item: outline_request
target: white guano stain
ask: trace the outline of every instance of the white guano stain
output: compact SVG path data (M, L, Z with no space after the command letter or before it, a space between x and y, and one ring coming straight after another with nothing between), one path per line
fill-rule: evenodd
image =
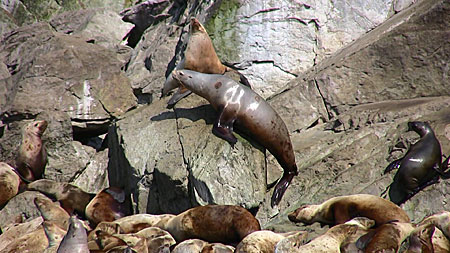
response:
M77 113L77 115L81 115L82 117L86 117L90 115L91 111L91 109L94 99L91 95L90 91L91 87L90 82L87 80L86 79L83 83L83 94L78 104Z

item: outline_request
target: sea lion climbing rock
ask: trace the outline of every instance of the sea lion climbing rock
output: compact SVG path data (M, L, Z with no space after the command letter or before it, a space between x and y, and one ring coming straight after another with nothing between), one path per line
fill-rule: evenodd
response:
M185 69L210 74L226 74L233 79L242 83L245 85L250 87L248 80L241 74L235 70L222 64L217 55L211 40L206 30L200 22L195 18L191 18L190 22L189 37L186 49L184 53L184 57L175 68L177 70ZM168 102L168 106L173 106L181 99L191 94L191 91L183 87L180 87L179 83L173 79L172 75L169 75L166 80L162 91L162 95L165 96L169 91L178 87L177 91Z
M301 222L307 224L311 224L318 222L324 225L334 225L344 223L356 217L365 217L375 221L375 226L379 226L393 220L401 222L410 222L410 219L404 210L390 201L374 195L364 194L351 195L334 197L318 205L304 205L288 215L289 220L296 222Z
M397 168L398 170L389 189L389 196L391 201L399 205L404 203L418 192L427 186L437 182L439 178L439 174L443 174L442 161L442 156L440 144L429 124L425 122L408 122L408 131L414 131L420 135L420 140L411 146L410 148L403 158L394 161L389 164L384 171L385 174Z
M43 120L38 121L34 121L28 124L22 131L22 142L15 162L16 168L20 174L25 180L32 181L36 180L41 178L47 163L47 154L41 138L46 129L48 125L47 121Z
M212 131L215 135L227 141L233 146L238 141L233 134L233 126L235 122L244 131L268 150L273 155L284 170L283 176L276 185L271 201L272 207L278 204L294 176L298 174L293 149L288 130L284 122L274 109L261 97L249 88L223 75L211 74L205 74L188 70L177 70L172 73L173 78L181 82L183 86L204 98L210 103L219 114L218 118L214 124Z

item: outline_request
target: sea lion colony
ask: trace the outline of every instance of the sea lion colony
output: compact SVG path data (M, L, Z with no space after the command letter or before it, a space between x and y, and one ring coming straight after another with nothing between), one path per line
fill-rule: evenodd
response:
M443 163L440 145L430 126L423 122L409 122L409 128L420 135L421 139L411 147L404 157L393 162L387 166L385 173L399 169L389 189L389 196L393 202L374 195L361 194L333 197L321 203L302 206L287 215L290 221L309 225L317 222L330 227L323 235L308 240L307 231L295 231L283 233L262 230L258 220L244 208L237 206L215 205L195 207L177 215L169 214L156 215L146 214L131 215L129 199L121 189L112 186L97 193L88 193L73 185L41 178L47 162L47 154L41 138L48 124L46 121L33 121L24 128L16 162L11 164L0 163L1 206L7 205L8 201L21 191L39 191L47 196L33 200L42 217L4 227L0 239L0 252L216 252L411 252L450 252L450 213L446 212L432 215L414 225L399 205L427 186L438 181L439 177L448 179L448 157ZM275 111L251 89L241 74L234 80L227 77L226 72L234 72L219 61L206 30L196 19L192 19L188 47L183 60L168 78L164 86L164 96L173 88L180 87L168 104L172 106L191 91L207 99L218 112L219 116L213 128L213 133L233 145L237 142L233 134L234 123L272 153L284 169L284 174L275 187L271 202L272 206L278 204L292 179L297 173L293 148L285 124ZM202 58L198 53L207 53ZM247 85L240 84L237 79Z

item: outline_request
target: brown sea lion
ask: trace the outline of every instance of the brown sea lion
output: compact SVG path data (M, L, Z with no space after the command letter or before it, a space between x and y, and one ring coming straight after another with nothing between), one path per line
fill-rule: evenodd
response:
M86 207L90 201L94 198L95 194L88 193L82 190L78 187L65 182L57 182L52 180L46 179L40 179L28 184L27 189L32 190L38 191L44 194L49 197L59 201L62 208L70 214L72 214L75 210L79 215L84 216Z
M411 253L433 253L434 251L433 249L432 238L436 227L432 224L426 224L428 225L419 226L414 229L407 238L402 244L398 252Z
M414 229L414 227L411 223L407 222L403 222L391 221L392 222L385 223L376 228L365 235L359 238L356 244L360 250L361 248L365 253L378 252L396 252L400 248L401 244L409 235Z
M306 232L302 231L302 234L297 231L285 233L276 233L272 231L266 230L262 230L260 231L256 231L250 234L243 239L236 247L235 253L270 253L274 252L277 244L282 240L289 236L294 235L297 237L301 237L304 235L303 239L306 239Z
M344 223L356 217L366 217L375 221L375 226L379 226L393 220L401 222L411 222L405 211L390 201L377 196L366 194L356 194L352 195L334 197L318 205L308 205L302 206L288 215L289 220L296 222L300 222L308 224L319 222L323 225L332 225Z
M69 221L70 215L62 208L58 205L54 203L49 199L44 197L37 197L33 200L40 213L45 222L46 221L52 222L57 225L63 229L67 231L69 225Z
M85 213L88 220L94 224L97 224L103 221L110 222L123 217L129 214L130 212L126 201L125 192L121 189L117 187L110 187L103 190L96 195L88 204L85 209Z
M246 236L252 232L260 230L260 225L257 219L248 211L240 206L222 205L206 205L192 208L166 221L157 223L155 226L167 231L174 237L177 243L187 239L201 239L210 242L233 243L238 243Z
M91 252L106 252L110 250L111 249L122 246L128 246L126 242L123 240L111 234L98 230L95 232L95 236L92 236L93 239L88 239L88 247Z
M226 74L231 78L249 87L251 87L247 79L237 71L222 64L217 55L211 40L206 30L200 22L195 18L191 18L190 22L189 37L186 49L184 53L184 57L176 67L176 70L186 69L209 74ZM171 98L168 103L169 106L172 106L185 97L192 93L191 91L183 87L180 87L179 83L175 81L171 75L169 75L166 80L162 93L164 97L169 91L178 87L177 91Z
M4 205L12 198L17 194L19 190L20 180L19 176L14 172L14 168L3 162L0 162L0 207Z
M22 131L22 141L15 163L15 167L22 177L29 181L33 181L41 178L47 163L47 154L41 138L48 125L47 121L42 120L29 123Z
M422 189L429 185L437 182L439 178L439 174L443 174L442 161L442 156L440 144L429 124L425 122L408 122L408 131L414 131L420 135L420 140L411 146L410 148L403 158L394 161L389 164L384 171L384 174L397 168L398 170L389 189L389 196L391 201L399 205L404 203Z
M357 247L356 243L359 238L364 235L368 233L373 226L375 225L375 221L372 220L365 217L357 217L345 223L346 224L353 225L357 225L358 227L357 231L353 234L347 237L345 241L341 244L341 253L355 253L360 251L363 252Z
M290 252L321 253L340 253L340 249L342 244L346 241L347 237L353 235L358 229L358 225L341 224L330 228L322 235L317 237L308 243L304 245L298 245L288 249L286 251L277 249L277 252L284 253Z
M57 251L59 253L89 253L87 237L86 230L80 220L74 216L71 216L69 220L69 228L66 235L65 235L60 244Z
M278 204L294 176L298 174L293 149L288 130L284 122L274 109L261 97L249 88L230 79L221 75L207 74L186 70L173 71L173 77L182 83L182 85L204 98L210 103L219 114L219 116L213 127L212 132L217 136L227 141L233 146L238 141L233 134L233 124L236 123L241 129L267 149L273 155L284 170L283 176L276 185L271 200L272 207Z

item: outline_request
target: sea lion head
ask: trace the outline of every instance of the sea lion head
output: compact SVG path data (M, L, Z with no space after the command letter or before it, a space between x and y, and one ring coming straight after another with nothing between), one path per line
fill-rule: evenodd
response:
M318 207L317 205L304 205L294 211L288 215L289 220L293 222L301 222L306 224L310 224L314 223L315 214Z
M192 34L198 32L207 33L206 30L201 23L197 19L193 17L190 21L190 33Z
M427 122L413 121L415 122L408 122L408 131L414 131L420 135L421 137L430 132L434 132L433 131L430 126Z
M33 134L37 136L41 137L48 125L48 122L44 120L39 120L41 121L34 121L28 124L26 128L26 132L29 133Z

